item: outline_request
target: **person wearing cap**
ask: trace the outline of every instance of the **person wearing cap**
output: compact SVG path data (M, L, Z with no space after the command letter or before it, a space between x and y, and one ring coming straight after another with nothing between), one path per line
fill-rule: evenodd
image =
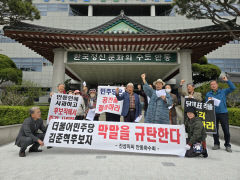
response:
M200 92L196 92L194 91L195 87L193 83L191 83L187 84L187 91L184 91L183 89L183 85L185 82L185 80L181 80L179 89L178 90L179 94L184 97L188 96L188 98L193 98L200 102L202 101L202 94Z
M145 76L147 75L143 74L141 76L144 86L143 84L143 89L146 95L150 97L150 100L147 111L147 114L145 118L145 123L149 123L166 124L170 124L169 115L169 111L168 107L172 105L172 98L169 93L165 93L167 92L161 88L166 84L160 79L159 79L152 84L156 87L156 90L152 89L148 84L145 78L147 77Z
M134 86L132 83L128 83L127 85L126 92L123 92L120 96L119 92L119 88L116 89L116 96L119 102L123 100L123 106L121 115L124 117L124 122L134 122L136 118L140 116L141 114L141 106L139 96L135 93L133 92L134 88Z
M86 109L86 108L82 95L81 97L81 92L79 90L75 90L74 93L76 95L80 96L79 101L80 101L80 105L77 111L76 115L75 120L83 120L84 119L86 114L85 115Z
M201 155L206 158L208 155L206 147L206 137L207 137L205 129L202 122L201 118L197 117L196 111L195 107L187 107L186 110L187 114L187 118L185 122L185 127L186 131L188 134L186 149L187 150L185 156L186 157L195 157ZM196 152L196 147L199 146L201 147L199 153L197 150Z
M90 89L89 92L90 96L88 100L88 106L87 113L89 109L96 109L97 97L96 89ZM99 116L99 114L95 114L94 121L98 121L99 119L100 114Z
M217 107L215 104L216 121L216 125L217 133L215 134L213 134L214 140L214 147L211 149L216 150L220 149L219 132L219 121L221 124L224 135L225 142L224 146L225 146L227 152L232 152L231 148L230 139L229 125L228 120L229 120L227 106L227 95L232 92L236 89L235 85L229 80L228 80L226 76L222 76L224 77L222 78L225 83L226 81L229 87L229 88L224 89L220 89L216 80L212 80L210 83L211 91L210 91L206 94L206 98L205 100L207 101L211 99L220 101L219 105Z

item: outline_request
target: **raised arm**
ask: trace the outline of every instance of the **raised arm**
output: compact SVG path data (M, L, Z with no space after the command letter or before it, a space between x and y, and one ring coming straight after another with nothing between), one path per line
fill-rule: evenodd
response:
M183 85L185 82L185 80L181 80L180 85L179 89L178 87L178 93L181 94L179 95L184 97L188 95L188 93L184 90L183 89Z
M229 81L225 75L223 78L223 81L227 82L227 83L229 87L229 88L224 89L225 95L227 95L232 92L237 88L235 86L230 80Z
M116 88L116 96L119 102L120 101L124 99L124 94L125 92L121 94L123 95L119 95L119 88Z
M142 80L144 85L143 86L144 94L145 92L146 96L150 97L151 98L153 91L153 90L148 84L146 80L146 74L145 73L141 75Z

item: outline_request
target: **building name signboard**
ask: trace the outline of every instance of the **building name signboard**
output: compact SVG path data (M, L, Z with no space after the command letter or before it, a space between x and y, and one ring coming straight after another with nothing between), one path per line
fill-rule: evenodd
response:
M131 62L138 63L177 63L177 53L98 53L78 52L68 52L67 57L67 61L68 63L79 62L87 62L114 63L127 63Z

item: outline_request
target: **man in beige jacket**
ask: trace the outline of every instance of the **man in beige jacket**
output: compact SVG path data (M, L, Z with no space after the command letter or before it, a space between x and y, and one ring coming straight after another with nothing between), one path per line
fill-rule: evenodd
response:
M196 100L201 102L202 100L202 94L199 92L195 92L194 89L195 89L194 84L191 83L187 84L187 91L184 91L182 88L182 87L185 82L185 80L181 80L179 89L178 90L180 95L184 97L187 96L189 97L187 98L192 98L196 99Z

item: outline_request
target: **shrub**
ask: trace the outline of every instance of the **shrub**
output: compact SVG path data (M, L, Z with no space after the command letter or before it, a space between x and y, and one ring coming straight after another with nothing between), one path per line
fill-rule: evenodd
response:
M3 91L1 100L3 104L3 105L18 106L32 106L34 103L34 99L38 98L41 96L46 94L38 85L32 82L28 81L23 81L21 85L14 85L6 86Z
M240 109L238 108L228 108L229 114L229 124L232 125L236 126L240 126Z
M26 119L28 116L29 118L29 108L30 110L31 106L0 106L0 126L8 125L19 124L23 123L24 119ZM48 106L42 106L40 107L42 114L42 119L45 120L47 119L48 112L49 108Z

